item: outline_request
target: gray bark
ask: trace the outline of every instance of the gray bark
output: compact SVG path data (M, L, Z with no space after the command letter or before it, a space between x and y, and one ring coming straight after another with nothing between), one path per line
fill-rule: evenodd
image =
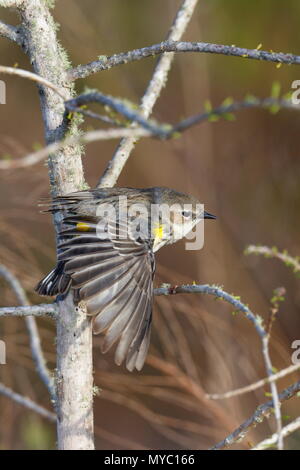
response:
M57 408L58 418L57 422L58 444L58 449L94 449L93 437L92 354L92 335L90 322L82 310L75 309L71 294L66 299L59 302L59 313L57 317L57 369L56 374L57 396ZM70 99L74 96L72 84L67 80L66 71L70 66L64 51L58 42L54 22L45 2L40 0L28 0L9 6L17 6L22 22L22 30L25 37L26 51L30 58L34 71L60 88L66 99ZM48 163L51 190L52 194L63 194L82 189L86 187L84 179L81 157L81 149L79 144L73 144L49 156ZM75 122L67 130L67 124L63 122L64 105L62 97L49 88L39 84L40 99L45 131L45 137L48 144L64 137L66 132L70 135L76 135L78 130ZM57 232L61 222L57 215L54 221Z

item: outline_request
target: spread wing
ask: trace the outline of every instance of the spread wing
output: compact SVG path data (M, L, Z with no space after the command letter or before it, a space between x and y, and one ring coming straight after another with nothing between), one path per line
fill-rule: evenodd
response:
M98 219L94 216L84 216L70 213L64 219L65 228L60 234L61 242L58 247L58 262L64 264L64 274L71 277L71 287L74 291L74 296L77 301L84 300L88 314L93 316L93 328L95 333L104 333L102 351L106 352L119 340L115 355L115 363L120 364L126 359L126 365L129 370L141 370L145 361L149 345L151 326L153 294L153 279L155 268L154 256L150 246L147 242L133 239L128 235L127 225L121 221L116 225L110 221L107 225L107 229L99 233Z

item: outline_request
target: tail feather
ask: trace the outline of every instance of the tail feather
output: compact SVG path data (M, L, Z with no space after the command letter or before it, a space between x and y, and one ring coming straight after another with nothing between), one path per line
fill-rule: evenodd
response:
M71 283L71 278L69 274L64 274L64 262L58 262L57 266L46 276L39 282L35 288L35 290L38 294L43 295L52 296L60 294L64 294L69 288Z

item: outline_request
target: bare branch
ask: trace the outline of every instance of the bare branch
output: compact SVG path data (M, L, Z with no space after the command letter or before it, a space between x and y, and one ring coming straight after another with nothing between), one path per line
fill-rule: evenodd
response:
M94 92L80 95L73 99L65 102L66 111L73 112L74 111L85 114L85 109L81 110L80 106L95 102L96 103L100 103L104 106L107 106L119 113L131 121L140 124L142 127L158 137L165 137L169 134L171 126L158 125L153 121L145 119L141 112L137 111L130 106L128 102L127 104L122 100L96 91ZM93 118L98 118L97 114L93 113Z
M244 109L253 108L263 108L278 111L282 108L289 109L300 110L300 106L293 104L291 100L287 99L281 99L270 97L260 99L253 96L247 97L242 101L228 103L206 111L191 116L174 125L163 123L158 123L155 121L144 118L140 111L133 110L134 104L124 100L107 95L97 91L80 95L73 99L65 102L66 110L79 113L103 121L103 116L93 112L92 113L79 107L90 103L97 102L109 107L123 116L130 121L139 123L142 127L150 132L153 136L168 139L202 122L213 118L226 117L234 112Z
M283 441L282 430L281 405L278 392L276 383L274 381L270 381L270 387L271 391L273 400L274 412L276 422L278 439L277 444L278 450L283 450L284 446ZM269 379L274 374L271 360L269 350L269 343L270 335L268 334L262 338L262 349L265 365Z
M38 163L44 159L49 155L72 145L80 143L88 143L101 140L120 139L118 138L126 137L125 138L134 136L139 137L149 137L153 135L150 132L142 128L133 128L135 129L123 128L118 129L110 128L112 129L88 131L89 132L68 137L63 140L55 142L35 152L33 152L19 159L9 160L0 160L0 170L5 170L19 168L24 168Z
M269 336L264 327L261 317L252 313L250 309L237 298L227 293L218 287L217 286L201 285L189 285L187 286L163 287L155 290L155 295L170 295L180 293L191 293L193 292L211 294L218 298L225 300L233 305L237 311L242 311L245 315L254 325L259 335L262 342L262 352L268 377L273 376L273 369L269 353ZM279 437L278 444L278 449L283 449L283 443L281 431L282 425L281 419L280 404L276 384L274 381L270 381L270 386L274 404L277 427L277 433Z
M0 36L8 39L21 45L23 44L24 40L23 36L20 32L18 28L11 25L5 24L4 22L0 21Z
M253 415L249 418L243 423L232 433L223 440L211 448L211 450L218 450L223 449L243 439L251 429L264 420L264 418L269 417L273 413L274 409L274 405L273 400L271 400L262 405L259 405L256 409ZM296 395L300 390L300 381L299 381L282 391L279 395L279 399L281 403L285 402Z
M20 77L25 78L43 85L46 86L52 90L60 96L63 100L67 99L67 95L58 87L46 79L37 74L22 69L0 65L0 73L2 73L12 75L16 75Z
M0 317L26 317L30 316L39 317L45 317L45 316L50 318L55 319L58 313L58 309L56 304L41 304L37 305L24 306L10 307L6 307L0 308Z
M285 99L280 99L269 97L265 98L247 97L242 101L236 102L229 104L225 104L205 112L194 115L183 120L178 124L173 126L170 132L175 133L184 131L196 125L206 121L213 117L221 117L224 115L238 111L243 109L260 108L265 108L273 111L273 107L278 111L282 108L287 109L291 109L299 111L300 109L299 105L293 104L291 100Z
M26 0L0 0L0 5L1 7L10 8L18 8L22 6Z
M51 401L55 406L56 394L53 379L50 372L47 367L42 348L39 334L35 318L32 315L24 317L29 334L31 351L36 367L38 373L41 379L47 388L50 394ZM8 268L3 265L0 265L0 276L2 276L10 286L16 296L18 301L24 308L29 305L28 299L24 290L17 278L12 274Z
M252 108L264 108L278 111L282 108L300 110L298 105L293 104L291 100L269 97L261 99L254 97L246 97L245 100L222 105L215 108L189 117L174 125L164 123L160 123L144 118L141 112L137 111L133 108L134 104L124 100L107 95L97 91L80 95L73 99L65 102L66 111L77 112L103 121L103 116L96 113L91 113L79 107L94 102L107 106L120 114L130 121L138 123L145 129L152 133L153 136L167 139L196 125L211 118L226 116L232 113L243 109Z
M72 293L67 296L58 300L59 314L56 321L57 329L57 366L56 373L58 418L57 423L58 445L60 449L94 449L93 430L93 401L92 386L93 382L91 321L82 312L78 312L74 305ZM10 3L18 8L22 24L22 29L26 37L26 51L36 74L46 79L61 90L63 98L47 86L41 84L40 99L45 131L46 144L63 140L67 131L70 136L78 135L78 121L65 122L63 118L65 109L64 101L74 97L74 89L66 77L66 71L70 66L66 55L57 39L57 28L49 9L49 2L42 0L28 0L21 2L5 2L7 7ZM73 144L49 155L48 162L51 191L52 195L61 195L86 188L81 157L82 149L79 144ZM57 213L54 217L54 224L57 232L61 226L61 216Z
M95 96L98 96L99 100L110 102L111 106L127 118L138 119L143 128L138 127L100 130L91 131L83 134L79 134L67 137L63 140L55 142L35 152L33 152L19 159L9 160L0 160L0 170L5 170L17 168L24 168L36 164L51 154L66 147L80 143L88 143L100 140L116 139L121 137L135 139L142 137L149 137L169 139L194 126L217 116L221 117L229 113L247 108L257 108L261 107L268 108L275 106L278 108L283 108L299 110L299 106L293 105L291 101L282 99L268 98L261 99L252 97L251 99L247 98L243 101L226 105L222 105L209 111L192 116L173 126L166 124L161 124L154 121L150 121L142 117L140 113L135 112L119 100L110 96L96 93ZM77 98L66 103L69 110L88 115L98 119L103 120L103 116L88 111L74 106L77 102ZM82 101L86 95L80 95L80 101ZM90 100L92 95L87 95ZM151 128L152 132L146 130Z
M267 377L247 386L243 387L220 394L207 394L207 398L215 400L227 399L230 398L254 391L264 386L269 383L277 381L282 378L286 376L295 372L300 369L300 363L294 364L274 374L269 377Z
M168 74L174 57L174 53L165 53L159 58L152 77L141 101L140 110L144 117L148 118L152 111L153 107L166 83ZM99 187L109 187L114 186L122 170L132 151L137 140L136 138L129 137L122 140L115 152L98 184ZM180 40L189 22L197 4L197 0L184 0L181 5L178 11L173 24L167 36L167 41L176 41Z
M246 248L245 253L247 255L252 254L265 256L267 258L276 258L284 262L287 267L292 267L294 272L296 273L300 271L300 260L298 256L294 257L288 254L286 251L280 252L276 247L270 248L266 246L254 245L250 245Z
M52 422L56 422L56 415L45 408L37 404L33 401L32 400L13 391L7 387L0 383L0 394L1 394L9 398L15 402L29 409L46 418Z
M116 66L125 64L145 58L168 52L178 53L183 52L208 53L239 57L263 61L273 62L283 64L300 64L300 56L288 53L276 52L271 52L255 49L240 48L240 47L200 42L192 42L172 41L170 40L149 46L114 55L109 57L103 56L97 60L84 65L80 65L68 71L68 77L72 80L86 77L94 73L112 68Z
M253 447L251 450L265 450L273 446L277 443L278 437L277 433L276 433L271 436L271 437L266 439ZM300 429L300 417L299 417L293 421L286 426L282 429L282 435L283 437L287 437L299 429Z

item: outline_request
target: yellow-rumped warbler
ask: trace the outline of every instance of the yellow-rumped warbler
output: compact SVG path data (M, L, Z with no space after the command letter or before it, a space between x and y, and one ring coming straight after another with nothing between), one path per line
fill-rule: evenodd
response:
M49 212L60 212L63 219L62 228L58 235L58 261L56 267L37 285L36 290L40 295L49 295L66 294L72 288L75 302L84 302L88 314L92 316L94 334L105 332L101 352L105 352L119 339L114 361L119 365L126 359L127 369L131 371L135 368L140 371L143 366L149 346L151 325L153 296L153 280L155 269L155 260L154 253L164 245L173 243L186 235L202 219L216 217L204 211L203 207L195 197L166 188L154 187L145 189L123 188L112 188L88 190L55 197L50 204Z

